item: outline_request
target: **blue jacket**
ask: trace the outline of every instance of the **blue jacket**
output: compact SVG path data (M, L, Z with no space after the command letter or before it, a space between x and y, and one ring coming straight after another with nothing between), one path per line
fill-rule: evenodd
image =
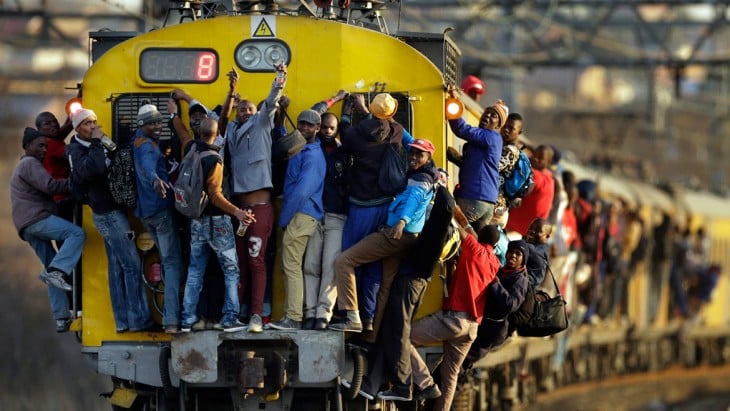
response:
M463 154L463 161L459 171L459 183L460 187L456 197L495 203L497 199L499 190L499 175L498 168L502 150L502 137L497 131L470 126L460 117L456 120L449 120L449 124L454 134L468 142L464 147Z
M299 212L309 215L320 221L324 215L322 197L326 168L326 162L318 138L304 146L301 151L289 159L287 170L284 182L282 210L280 216L280 227L286 227L295 214Z
M141 129L137 129L132 141L133 154L136 173L137 189L137 205L135 211L135 215L140 218L147 218L167 208L172 207L174 196L171 189L168 189L166 197L162 198L154 191L153 184L157 177L169 184L168 175L166 165L166 160L158 148L158 141L143 134Z
M404 228L404 232L411 233L420 233L424 226L426 215L426 210L434 195L434 184L436 180L437 171L434 163L431 161L417 170L409 170L408 180L408 184L405 190L396 196L389 206L387 224L392 227L401 219L405 220L406 224Z

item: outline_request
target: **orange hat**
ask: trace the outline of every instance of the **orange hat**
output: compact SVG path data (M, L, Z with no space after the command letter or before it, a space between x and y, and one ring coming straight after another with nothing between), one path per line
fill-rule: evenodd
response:
M496 101L493 105L488 107L494 109L497 113L500 119L499 123L498 128L501 128L506 122L509 113L509 109L505 102L501 99Z

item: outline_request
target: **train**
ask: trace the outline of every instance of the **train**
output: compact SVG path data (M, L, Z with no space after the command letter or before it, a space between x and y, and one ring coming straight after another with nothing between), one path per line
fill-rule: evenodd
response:
M456 97L463 105L463 116L472 124L477 124L483 108L456 87L461 81L460 50L446 33L388 33L380 13L386 10L383 2L352 2L346 12L334 13L327 7L313 9L304 2L296 11L277 7L276 1L225 12L198 2L172 2L163 27L144 33L101 31L89 33L90 65L79 85L82 105L98 114L98 123L118 142L129 138L134 131L137 109L148 99L167 117L166 102L172 90L179 87L211 108L221 101L229 89L225 74L234 66L240 73L241 97L257 101L266 96L277 63L285 62L289 68L285 94L291 99L290 112L298 112L342 89L365 95L367 101L379 92L389 92L400 104L395 119L416 137L429 138L435 145L434 161L456 177L458 169L446 158L447 148L461 146L445 122L445 111ZM103 240L96 230L87 206L77 216L88 237L80 265L74 275L74 319L71 328L79 337L81 353L96 372L110 377L114 387L109 399L113 410L353 410L421 406L381 401L373 404L342 387L341 380L357 378L365 365L362 351L348 343L347 334L307 330L222 333L212 330L171 336L160 331L116 333L112 313ZM548 370L558 339L515 339L477 363L475 373L455 401L454 409L503 409L533 399L538 386L558 385L629 369L628 363L647 369L679 360L673 337L678 331L666 317L649 322L640 296L648 289L647 268L630 280L630 313L635 325L599 332L581 330L573 323L564 365L559 375ZM725 267L730 267L730 201L687 191L678 199L650 185L606 176L566 161L566 166L584 178L595 179L603 192L633 200L649 216L657 212L687 213L712 230L713 256ZM165 279L160 279L153 241L131 215L142 260L150 309L159 320ZM724 274L713 300L704 312L706 335L716 344L726 341L730 287ZM562 292L573 309L576 305L576 259L573 255L555 269ZM538 377L531 390L523 389L520 394L507 395L519 383L509 370L525 349L532 373ZM442 302L442 279L434 274L416 318L439 310ZM273 318L281 317L284 294L279 257L273 272ZM441 347L433 346L420 348L429 365L437 365ZM725 362L730 352L724 345L717 355ZM171 130L164 128L162 138L171 138ZM638 344L636 350L627 350L627 344ZM339 102L330 110L337 113Z

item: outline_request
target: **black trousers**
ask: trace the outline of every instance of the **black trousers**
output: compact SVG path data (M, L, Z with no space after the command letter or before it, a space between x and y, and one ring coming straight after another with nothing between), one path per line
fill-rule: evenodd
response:
M412 383L410 355L411 342L410 344L411 323L420 304L428 283L427 279L415 276L398 274L394 280L390 292L384 315L375 345L368 355L368 378L370 389L376 393L381 386L389 381L396 387L410 387Z

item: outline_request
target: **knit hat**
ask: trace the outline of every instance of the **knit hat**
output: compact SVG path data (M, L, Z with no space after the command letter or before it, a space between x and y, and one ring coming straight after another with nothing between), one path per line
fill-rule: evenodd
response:
M397 111L398 107L398 102L388 93L380 93L374 97L370 104L369 109L372 114L376 117L380 119L388 119L393 117Z
M500 236L500 228L496 225L486 225L479 230L478 237L478 241L483 244L487 244L495 246L499 240Z
M151 104L145 104L140 107L138 113L137 122L138 126L142 126L153 122L162 121L162 116L155 105Z
M314 110L309 109L303 111L299 114L297 118L297 122L304 122L315 125L321 124L321 116Z
M90 116L97 117L94 111L87 109L83 109L73 114L72 115L72 126L75 131L81 123Z
M426 139L417 139L412 143L408 145L421 151L427 152L432 154L435 152L435 148L432 142Z
M499 129L506 123L507 118L509 114L509 109L505 102L501 99L496 101L493 105L488 107L494 109L497 113L499 117Z
M30 127L26 127L24 131L24 134L22 140L22 148L25 149L27 145L37 138L45 136L39 131L35 129Z
M529 255L529 251L527 243L523 240L515 240L508 243L507 252L511 250L519 250L523 255L523 266L527 262Z

